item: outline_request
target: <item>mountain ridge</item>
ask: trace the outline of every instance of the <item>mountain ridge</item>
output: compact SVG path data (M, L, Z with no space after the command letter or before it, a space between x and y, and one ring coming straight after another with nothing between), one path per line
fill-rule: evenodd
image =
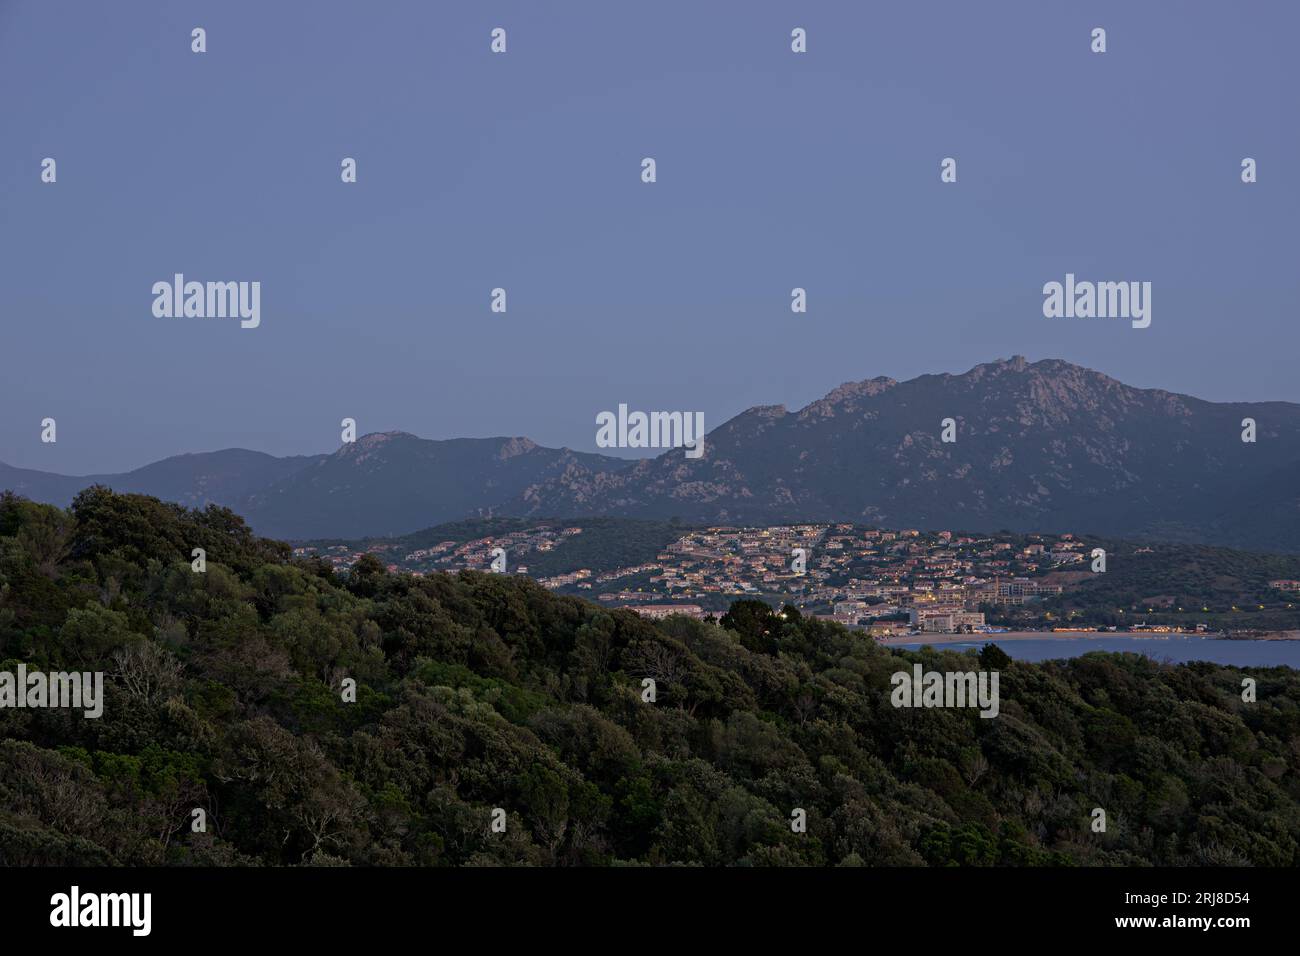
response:
M527 505L538 513L592 513L644 518L673 516L692 522L772 524L796 520L853 521L904 526L1143 533L1152 528L1177 540L1198 540L1271 550L1295 550L1300 523L1300 481L1300 405L1282 402L1214 403L1161 389L1137 389L1096 371L1053 359L1031 363L1017 356L976 366L967 372L924 375L904 382L876 378L843 385L794 413L779 406L760 406L735 416L709 434L700 460L669 452L597 483L572 475L568 487L555 482L528 490ZM1241 442L1242 417L1259 417L1257 443ZM957 442L942 443L939 423L950 416L957 424ZM1268 490L1264 499L1250 494L1256 487ZM1275 513L1265 521L1259 512L1270 507Z
M0 465L0 487L61 506L91 483L195 505L225 504L243 515L260 534L293 539L395 535L466 517L570 514L708 523L770 524L804 520L843 521L898 526L1130 533L1267 550L1300 551L1300 405L1284 402L1212 402L1162 389L1131 387L1101 372L1054 358L1031 362L1019 355L974 366L964 373L932 373L901 381L882 376L844 383L793 412L783 404L748 407L708 432L699 459L672 448L653 458L629 459L543 446L523 436L429 440L401 431L370 433L327 454L282 458L242 449L174 456L121 475L65 476ZM1242 418L1257 419L1257 442L1241 441ZM942 421L955 423L955 442L942 441Z

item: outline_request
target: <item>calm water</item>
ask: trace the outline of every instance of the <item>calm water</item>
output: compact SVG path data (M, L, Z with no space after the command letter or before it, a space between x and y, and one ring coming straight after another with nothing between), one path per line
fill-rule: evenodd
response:
M983 635L968 642L935 644L936 648L957 650L978 649L988 643L995 643L1014 659L1036 662L1046 660L1076 657L1092 651L1129 652L1140 653L1157 660L1177 663L1200 660L1239 666L1287 666L1300 669L1300 641L1227 641L1198 636L1170 635L1138 638L1121 636L999 640L997 634ZM894 645L915 649L926 644L922 642Z

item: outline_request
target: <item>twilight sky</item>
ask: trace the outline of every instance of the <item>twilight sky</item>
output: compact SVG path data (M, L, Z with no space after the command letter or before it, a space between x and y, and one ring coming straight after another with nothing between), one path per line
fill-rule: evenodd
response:
M1298 190L1300 4L1277 2L860 2L496 0L271 3L264 0L0 0L0 462L67 473L125 470L171 454L241 446L284 455L334 450L345 415L364 432L399 429L430 438L524 434L542 443L595 451L595 415L605 409L702 410L709 430L752 404L804 405L846 380L964 370L995 357L1066 358L1128 382L1222 400L1300 400ZM1081 279L1152 282L1152 325L1141 331L1120 320L1044 318L1042 285L1070 271ZM151 286L179 271L196 281L261 281L261 327L241 330L237 320L155 319ZM790 313L792 287L808 289L808 314ZM40 420L57 418L58 444L40 443ZM808 29L808 54L789 51L793 27ZM342 157L358 160L358 183L340 183ZM488 310L494 286L508 289L508 313ZM508 53L489 52L490 30L508 30ZM957 158L958 183L940 183L939 162ZM1091 54L1089 32L1107 28L1108 53ZM1244 156L1259 161L1259 183L1240 182ZM192 27L207 29L208 52L190 52ZM658 161L658 183L640 182L644 156ZM57 159L58 183L39 181L45 156Z

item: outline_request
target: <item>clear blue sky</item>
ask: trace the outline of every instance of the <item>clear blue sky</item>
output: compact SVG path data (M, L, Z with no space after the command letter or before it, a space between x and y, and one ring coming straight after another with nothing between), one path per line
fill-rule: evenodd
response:
M675 2L398 2L0 1L0 462L71 473L128 469L173 453L241 446L282 454L334 450L345 415L366 432L398 428L431 438L524 434L544 444L595 450L595 414L604 409L703 410L708 429L753 404L802 405L847 380L951 371L1012 354L1073 360L1127 381L1222 400L1299 400L1297 189L1300 12L1293 2ZM1121 321L1044 319L1041 286L1070 270L1083 278L1153 282L1153 325L1141 331ZM154 318L150 287L179 271L196 280L259 280L263 324ZM790 313L791 287L808 288L809 313ZM939 183L939 161L958 158L958 184ZM507 28L509 53L490 54L489 30ZM40 444L39 421L58 419L58 445ZM1258 159L1260 182L1240 183L1241 157ZM359 183L340 183L341 157L358 159ZM789 52L792 27L808 29L809 53ZM1108 53L1089 52L1091 27L1108 29ZM509 290L505 316L488 311L493 286ZM659 182L640 183L641 157L657 158ZM207 28L208 53L190 53L192 27ZM39 182L44 156L58 160L58 184Z

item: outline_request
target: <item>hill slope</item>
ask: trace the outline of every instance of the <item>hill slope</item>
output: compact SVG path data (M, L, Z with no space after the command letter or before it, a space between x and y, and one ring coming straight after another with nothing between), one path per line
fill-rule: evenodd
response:
M217 507L198 512L95 489L78 498L70 514L8 496L0 499L0 659L6 669L106 671L103 717L90 719L58 709L0 709L0 864L304 864L398 865L683 863L709 865L1295 865L1300 862L1300 680L1295 670L1161 665L1136 656L1098 654L1044 666L1011 662L995 648L974 654L888 651L832 625L740 601L719 624L673 619L657 624L548 592L512 575L393 576L365 558L344 581L316 563L290 563L286 546L254 538L236 516ZM891 704L891 677L918 664L936 671L998 670L1000 713L986 720L969 708L903 709ZM1258 681L1258 702L1242 703L1240 684L1247 673ZM209 809L208 832L190 832L192 807ZM193 546L209 551L206 574L190 570ZM494 834L488 825L495 807L506 810L507 831ZM1107 812L1106 833L1091 832L1095 807ZM357 681L355 703L342 698L345 677ZM796 809L807 813L806 833L790 827ZM646 677L656 680L655 701L641 698Z
M680 448L638 462L539 446L525 438L425 440L400 432L367 435L329 455L284 459L238 450L175 457L124 475L74 478L0 467L0 484L38 500L65 505L78 490L95 482L193 505L213 502L233 507L261 533L296 539L404 534L438 523L493 515L523 517L563 515L679 520L694 524L768 524L792 521L840 521L894 527L1036 530L1134 536L1263 550L1300 551L1300 405L1285 403L1213 403L1160 390L1135 388L1059 359L1034 362L1018 357L981 365L961 374L925 375L902 383L885 377L845 384L797 412L778 406L751 407L708 433L702 458L688 459ZM1258 422L1258 441L1240 441L1244 418ZM955 443L941 441L942 421L956 421Z
M489 515L521 496L525 489L580 469L584 475L604 475L627 467L628 461L540 446L525 438L461 439L434 442L401 432L369 434L237 503L236 509L262 534L279 538L344 537L402 534L418 528L475 515Z
M227 449L221 451L173 456L126 473L73 476L10 467L0 462L0 489L12 491L33 500L66 507L80 490L98 484L125 493L145 494L193 507L203 507L211 503L230 506L240 503L254 491L284 479L326 457L322 455L279 457L245 449Z
M597 514L721 523L767 524L791 520L853 521L903 527L1138 533L1263 549L1300 549L1300 406L1284 403L1212 403L1163 391L1132 388L1098 373L1058 360L1028 363L1019 357L975 367L962 375L927 375L902 383L884 377L845 385L795 413L778 406L752 408L708 433L702 458L688 459L677 449L615 474L586 475L579 468L526 491L523 507L536 513ZM1248 416L1258 421L1258 442L1241 442L1241 421ZM941 442L941 421L956 420L956 442Z

